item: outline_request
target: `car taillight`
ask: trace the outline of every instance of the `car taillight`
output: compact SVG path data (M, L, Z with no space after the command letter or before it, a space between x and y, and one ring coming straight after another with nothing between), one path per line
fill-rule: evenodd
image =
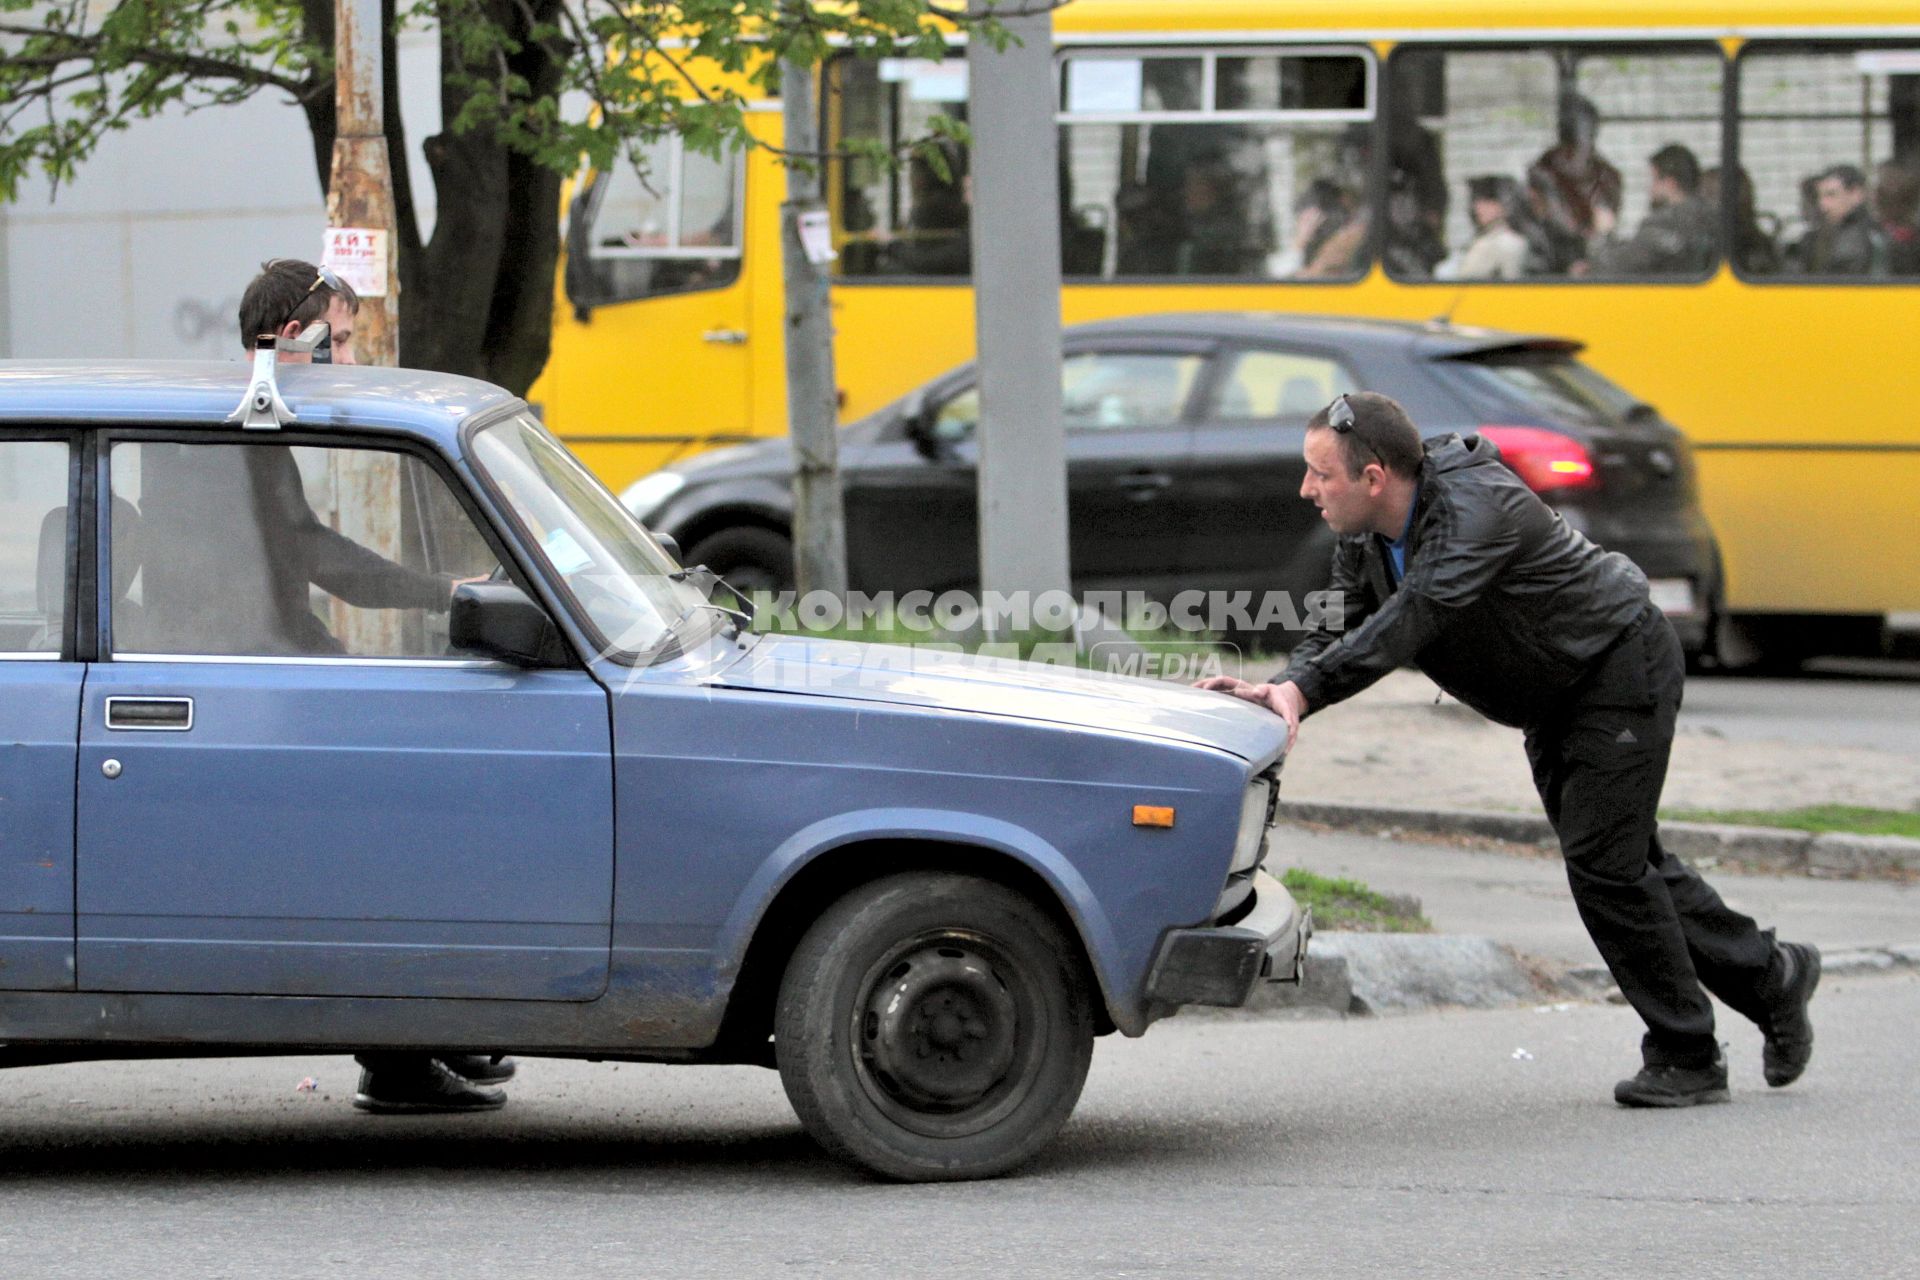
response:
M1536 493L1591 488L1597 483L1592 457L1580 442L1559 432L1543 428L1520 426L1480 426L1478 433L1498 446L1502 460Z

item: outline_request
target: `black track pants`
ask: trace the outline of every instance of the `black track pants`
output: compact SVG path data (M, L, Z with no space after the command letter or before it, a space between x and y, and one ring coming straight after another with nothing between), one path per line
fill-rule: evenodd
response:
M1773 935L1724 903L1694 869L1663 850L1655 821L1684 685L1683 657L1669 622L1651 608L1601 659L1554 715L1526 731L1526 746L1536 785L1561 843L1573 896L1583 921L1624 996L1648 1026L1642 1049L1646 1062L1699 1066L1718 1052L1708 991L1756 1022L1763 1016L1773 981Z

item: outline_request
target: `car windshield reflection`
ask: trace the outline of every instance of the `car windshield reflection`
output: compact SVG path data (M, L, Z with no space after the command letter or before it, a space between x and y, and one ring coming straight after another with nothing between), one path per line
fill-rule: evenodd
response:
M519 414L477 432L472 447L474 461L494 485L555 576L571 594L606 654L630 656L646 654L668 641L672 623L706 601L691 584L673 577L679 568L646 531L557 440L529 415Z

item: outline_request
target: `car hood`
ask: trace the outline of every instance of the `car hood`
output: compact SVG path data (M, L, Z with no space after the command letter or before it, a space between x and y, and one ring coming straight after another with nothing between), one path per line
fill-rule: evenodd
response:
M761 638L740 660L710 679L722 687L803 694L1005 717L1141 736L1221 749L1253 763L1276 757L1285 740L1285 724L1278 716L1232 697L1160 681L1090 672L1058 666L900 646L771 636Z

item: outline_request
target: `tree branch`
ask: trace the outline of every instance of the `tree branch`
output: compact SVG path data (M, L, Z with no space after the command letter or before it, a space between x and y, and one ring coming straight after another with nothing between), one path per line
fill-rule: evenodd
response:
M303 83L262 69L209 56L148 48L128 51L125 65L150 67L192 78L226 79L263 88L279 88L297 98L309 88ZM107 41L97 35L59 33L60 45L52 52L23 57L0 55L0 66L53 67L76 61L96 62ZM49 32L0 22L0 36L45 37Z

